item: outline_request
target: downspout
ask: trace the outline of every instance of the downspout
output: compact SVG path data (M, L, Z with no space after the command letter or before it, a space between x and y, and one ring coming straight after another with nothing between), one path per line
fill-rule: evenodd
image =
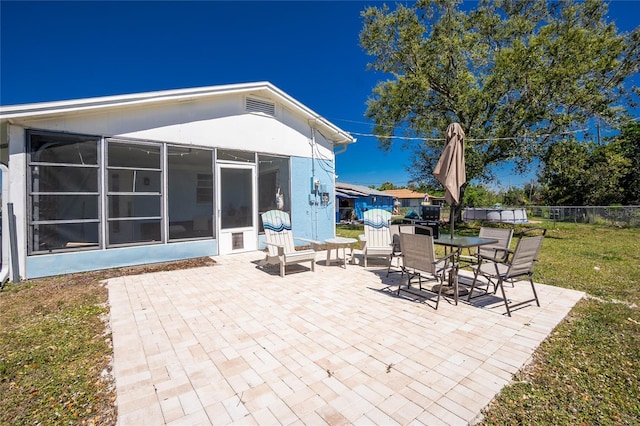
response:
M318 229L317 231L318 223L318 206L317 191L313 191L315 198L313 204L312 225L312 229L313 235L312 239L317 240L318 236ZM314 182L316 177L315 174L315 151L316 147L315 132L315 128L310 124L311 132L311 138L312 160L312 177L311 182Z
M10 200L9 195L9 172L8 167L3 164L0 164L0 168L2 184L2 235L2 245L1 249L2 253L2 265L0 271L0 289L2 289L9 277L10 263L10 258L9 256L10 250L9 237L10 239L9 224L9 217L8 204Z

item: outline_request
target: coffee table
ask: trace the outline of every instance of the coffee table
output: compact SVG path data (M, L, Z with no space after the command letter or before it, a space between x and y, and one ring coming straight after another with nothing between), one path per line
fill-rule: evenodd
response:
M347 260L346 249L350 247L351 251L349 258L349 262L353 262L353 255L354 245L359 241L353 238L337 237L324 240L324 242L327 246L327 256L325 264L327 266L329 265L331 256L331 252L335 249L336 253L336 260L340 261L339 250L342 249L343 251L342 266L346 269Z

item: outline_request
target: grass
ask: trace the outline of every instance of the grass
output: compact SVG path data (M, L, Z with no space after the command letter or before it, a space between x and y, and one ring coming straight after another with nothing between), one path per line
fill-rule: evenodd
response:
M111 338L108 327L108 293L101 280L112 277L211 264L211 259L204 258L185 261L68 275L27 281L16 285L8 284L0 294L0 409L0 425L67 424L94 424L103 425L116 424L115 392L111 370Z
M1 346L0 363L0 400L3 408L0 413L0 423L8 425L70 423L83 419L96 423L113 422L114 415L104 408L113 404L114 400L108 375L102 372L108 370L111 349L109 336L105 331L105 325L102 319L108 314L106 288L95 284L80 283L69 289L70 282L59 278L44 285L29 283L28 288L18 289L10 284L0 299L0 315L2 326L0 333Z
M581 424L586 425L607 424L631 425L640 423L640 312L625 305L586 299L577 304L568 317L554 331L534 354L534 362L515 375L513 383L504 388L484 413L484 425L522 424L539 425Z
M545 222L540 225L548 229L534 277L537 282L583 291L589 296L579 302L569 315L539 347L531 364L514 376L514 381L502 391L483 413L483 425L527 424L532 425L584 424L640 424L640 307L640 229L624 229L602 226ZM480 224L458 224L457 232L470 235L477 234ZM337 229L340 236L352 236L362 232L353 226Z
M640 417L640 250L640 229L622 229L593 225L550 223L542 223L549 228L536 271L536 281L586 292L589 296L578 304L535 353L533 363L515 375L512 384L504 388L483 414L485 425L524 424L638 424ZM116 424L115 394L110 369L112 353L107 321L108 316L107 291L100 280L116 276L198 266L208 263L210 258L188 261L70 275L27 281L17 285L7 284L0 298L0 425L55 424ZM362 232L362 226L341 225L336 229L339 236L357 238ZM476 234L479 225L459 224L459 233Z
M620 229L603 226L572 224L556 224L556 228L548 230L539 264L536 268L536 280L552 285L571 288L583 291L593 296L610 300L618 300L630 304L640 305L640 229Z
M563 424L640 424L640 290L640 229L621 229L603 226L557 223L553 229L550 221L544 225L549 227L536 270L535 281L583 291L589 296L580 302L536 351L533 363L515 376L513 384L504 388L484 413L484 425L520 424L552 425Z

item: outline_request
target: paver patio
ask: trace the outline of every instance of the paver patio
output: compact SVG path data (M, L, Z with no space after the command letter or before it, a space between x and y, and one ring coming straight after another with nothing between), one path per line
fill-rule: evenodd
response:
M278 276L277 268L264 270L257 268L262 252L217 256L215 266L115 278L108 282L119 425L295 424L472 424L491 400L531 358L532 353L583 296L582 292L536 284L542 307L533 303L514 310L510 319L500 303L487 304L490 296L455 305L442 299L438 310L433 310L434 299L414 300L408 294L394 295L401 278L399 272L386 277L386 267L379 265L338 267L336 263L325 267L325 252L318 253L315 273L303 267L292 267L284 279ZM532 295L528 282L506 290L514 300L526 300Z

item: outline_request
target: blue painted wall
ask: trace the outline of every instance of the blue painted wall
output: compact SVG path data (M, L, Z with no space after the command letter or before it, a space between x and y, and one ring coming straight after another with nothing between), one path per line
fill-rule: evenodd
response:
M376 196L374 201L373 197L369 196L367 197L361 197L354 200L354 211L358 218L362 220L364 216L363 213L368 210L375 208L379 208L393 213L393 196Z
M130 247L116 248L105 250L96 250L68 253L60 253L48 255L42 255L27 257L27 264L26 278L34 278L87 271L161 262L216 255L217 251L217 240L205 240Z
M292 225L294 236L321 241L335 236L335 190L334 186L335 164L331 161L297 157L291 157ZM328 195L327 201L323 203L321 194L312 192L312 178L319 180L322 187L327 191ZM295 242L299 245L304 243Z

